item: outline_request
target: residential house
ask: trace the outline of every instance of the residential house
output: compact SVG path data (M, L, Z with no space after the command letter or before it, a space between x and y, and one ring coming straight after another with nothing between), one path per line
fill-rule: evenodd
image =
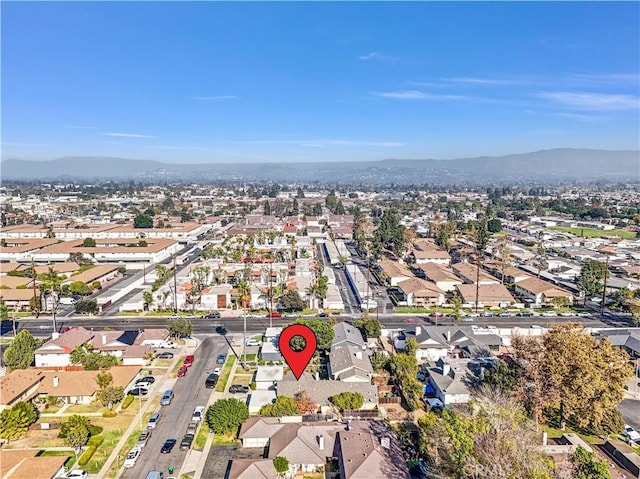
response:
M228 473L225 477L225 479L277 479L281 476L276 472L273 460L267 459L258 460L252 459L232 459L230 468Z
M267 389L257 389L250 392L248 404L249 413L253 415L254 414L258 414L261 408L266 405L275 402L277 395L274 389L265 390Z
M478 307L507 307L515 302L514 298L505 286L499 283L486 284L481 283L476 291L476 284L461 284L456 287L463 300L463 304L467 307L475 307L476 299L476 294L478 294Z
M67 404L89 404L96 399L96 394L99 390L96 380L96 377L101 371L88 371L84 370L66 371L53 371L45 370L41 371L42 379L39 384L38 393L41 396L45 396L54 397ZM140 367L136 366L114 366L108 369L112 376L113 380L112 385L126 387L134 380L140 371Z
M455 290L456 285L462 284L462 281L448 268L435 263L426 263L424 264L416 265L414 269L416 276L429 281L433 283L444 292L450 292Z
M416 326L414 333L409 331L405 333L405 339L411 337L415 338L418 344L418 348L415 353L416 357L419 361L436 361L447 356L451 348L444 336L441 328L436 328ZM396 340L396 348L401 351L405 346L405 341L401 341Z
M395 261L388 259L382 259L378 265L378 268L386 284L390 286L397 286L400 282L412 277L415 275L403 265Z
M69 456L64 455L58 456L43 456L39 455L41 451L37 449L4 449L0 451L0 477L3 479L53 479L63 477L66 471L64 464L73 453L69 450Z
M75 348L90 341L96 333L88 330L83 327L74 327L63 334L58 336L54 333L52 339L40 346L35 352L35 367L62 367L71 365L70 355Z
M31 309L31 302L34 297L40 297L40 291L37 287L35 291L29 288L27 289L0 289L0 303L4 304L8 309L10 311L26 311ZM2 283L8 277L2 277Z
M469 402L471 395L471 384L469 380L471 376L471 372L468 368L469 360L441 359L434 363L427 363L423 369L428 375L426 391L428 396L434 396L428 399L436 399L439 401L428 401L431 406L443 405L448 406L452 404L465 404Z
M369 358L366 352L359 348L355 348L351 346L344 346L332 350L329 355L329 374L332 379L347 382L361 382L370 383L373 371Z
M19 402L28 402L34 399L37 395L40 382L42 379L41 371L31 368L24 370L15 370L4 376L0 376L0 411L11 407Z
M546 305L552 305L559 299L565 300L567 304L573 304L573 295L568 291L556 286L553 284L537 278L532 277L515 284L515 292L530 302L537 306Z
M381 421L372 421L365 427L360 427L357 423L355 427L348 426L347 430L338 431L335 443L334 456L338 458L339 468L339 477L343 479L369 479L380 477L399 479L410 479L411 475L408 470L403 453L396 437Z
M307 373L303 373L298 381L291 373L287 373L283 379L277 383L277 387L278 395L293 397L298 393L302 391L306 391L312 401L319 406L320 409L324 414L333 412L333 408L330 398L347 391L361 393L364 398L364 403L362 409L370 410L376 408L378 404L378 391L377 387L369 382L350 382L326 380L319 380Z
M443 265L449 265L451 261L450 255L445 251L430 241L425 239L422 239L415 242L413 246L414 248L410 255L412 262L419 265L429 263L433 263Z
M404 280L398 283L397 287L401 290L406 301L407 306L412 306L428 308L441 305L445 302L445 294L437 285L429 281L415 277Z
M500 281L482 269L478 270L475 264L464 262L460 262L452 265L452 268L458 277L462 279L465 284L475 284L476 282L482 285L498 284Z
M207 310L216 310L225 309L231 305L231 298L232 286L229 284L220 284L222 285L208 287L203 290L200 299L200 309Z
M331 346L332 351L341 347L350 346L355 349L366 350L366 344L361 334L360 330L345 322L340 322L333 325L334 335L334 339Z

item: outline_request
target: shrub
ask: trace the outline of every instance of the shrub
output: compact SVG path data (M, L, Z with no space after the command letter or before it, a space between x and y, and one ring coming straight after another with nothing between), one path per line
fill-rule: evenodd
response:
M95 425L89 424L87 428L88 428L89 434L92 437L99 435L103 430L103 428L99 426Z
M255 391L257 386L255 381L251 381L250 385L250 389Z
M87 444L90 446L95 446L97 447L101 445L104 440L104 437L98 436L94 436L96 437L92 437L89 439Z
M98 448L101 444L105 438L99 437L91 437L88 442L89 447L85 451L80 457L78 461L78 466L85 466L89 461Z
M134 400L134 396L130 395L127 395L125 399L123 401L121 405L121 409L123 409L123 410L128 408Z
M107 418L117 417L117 413L115 411L111 410L106 410L102 412L102 417Z

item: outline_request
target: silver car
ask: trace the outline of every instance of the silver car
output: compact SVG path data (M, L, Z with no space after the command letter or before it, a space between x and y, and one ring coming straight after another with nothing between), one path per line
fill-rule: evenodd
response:
M152 433L153 432L149 429L148 429L141 432L135 446L139 448L141 448L145 446L148 440Z

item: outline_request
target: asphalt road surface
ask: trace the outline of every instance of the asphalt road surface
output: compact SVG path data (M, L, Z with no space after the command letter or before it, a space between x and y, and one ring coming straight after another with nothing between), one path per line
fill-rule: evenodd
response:
M155 469L163 471L167 477L167 466L172 465L175 469L176 475L185 459L188 451L179 450L179 444L191 419L194 408L199 405L206 406L210 396L215 390L205 388L205 380L208 374L212 372L215 367L215 357L221 353L227 353L229 347L223 338L211 336L203 339L201 344L195 352L195 361L184 377L175 379L170 378L163 384L154 384L153 395L158 400L166 389L174 389L175 396L171 404L167 406L159 406L155 409L149 409L147 413L160 412L162 416L133 468L125 469L120 478L125 479L146 477L147 472ZM161 454L160 449L167 438L175 438L178 442L170 454ZM121 451L121 457L126 456L127 451ZM147 397L147 401L152 400L151 396ZM130 407L136 407L135 401ZM147 424L143 422L143 429Z

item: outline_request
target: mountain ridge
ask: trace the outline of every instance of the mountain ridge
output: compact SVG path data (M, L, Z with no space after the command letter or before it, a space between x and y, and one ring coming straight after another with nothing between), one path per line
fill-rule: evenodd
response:
M4 180L90 180L99 181L133 179L140 181L277 181L350 183L399 184L431 183L436 184L505 182L544 181L592 181L602 179L622 181L640 181L640 150L607 150L558 148L507 155L448 159L389 159L370 161L327 162L211 163L171 163L151 160L110 157L65 157L52 160L39 161L8 159L1 162L0 177Z

